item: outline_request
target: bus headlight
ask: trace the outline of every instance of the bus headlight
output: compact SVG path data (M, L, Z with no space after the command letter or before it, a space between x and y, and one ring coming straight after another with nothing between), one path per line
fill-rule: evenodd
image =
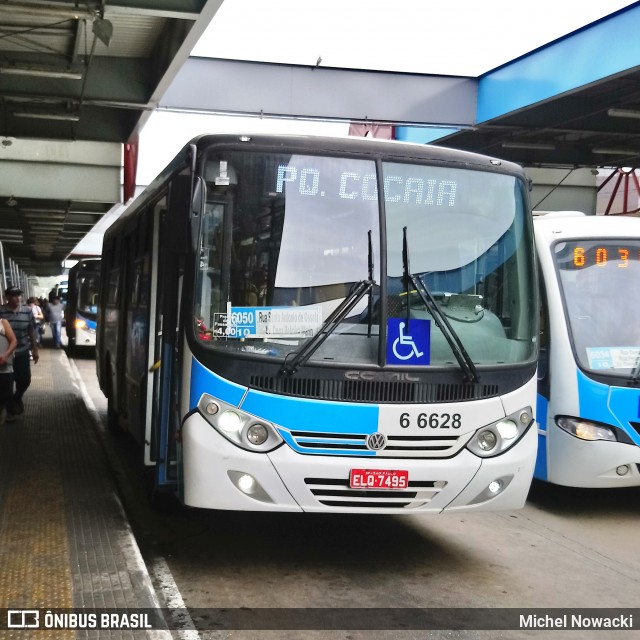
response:
M466 446L473 453L481 457L489 457L501 454L518 442L533 422L531 408L527 407L493 423L479 429Z
M265 452L271 451L282 444L283 440L273 425L257 418L233 406L223 402L207 394L203 394L198 404L198 410L208 423L233 444L250 451Z
M486 429L477 434L477 446L485 452L489 452L495 448L498 439L496 434L491 429Z
M604 440L607 441L617 441L616 435L613 429L601 423L565 416L557 416L555 420L558 427L570 434L580 439L590 441Z
M518 429L517 425L514 421L509 419L499 421L496 425L496 428L503 439L510 440L518 436Z
M218 428L227 434L236 435L240 433L243 424L242 419L237 412L230 410L224 410L217 419Z
M268 429L264 424L260 423L256 423L249 426L247 430L247 439L254 445L258 446L264 444L268 438L269 434Z
M80 319L76 319L74 323L76 329L86 329L87 327L87 322L84 320Z

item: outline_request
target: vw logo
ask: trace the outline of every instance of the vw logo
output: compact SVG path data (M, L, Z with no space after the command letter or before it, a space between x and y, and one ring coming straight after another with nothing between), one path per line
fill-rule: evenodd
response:
M367 437L366 442L367 447L372 450L380 450L384 448L386 444L386 439L385 435L379 432L375 432Z

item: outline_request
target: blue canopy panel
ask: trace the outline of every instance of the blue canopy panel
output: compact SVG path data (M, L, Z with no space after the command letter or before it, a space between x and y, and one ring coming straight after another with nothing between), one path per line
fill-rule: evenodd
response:
M395 128L395 139L401 141L422 144L427 144L444 137L457 133L460 129L456 128L426 127L417 127L399 126Z
M523 56L484 74L477 79L477 106L474 124L479 124L544 101L640 66L640 39L637 34L640 23L640 1ZM441 127L397 126L395 132L396 140L426 144L457 133L458 129Z
M640 39L637 34L640 23L640 2L589 25L479 77L476 123L486 122L500 116L549 99L630 69L640 65Z

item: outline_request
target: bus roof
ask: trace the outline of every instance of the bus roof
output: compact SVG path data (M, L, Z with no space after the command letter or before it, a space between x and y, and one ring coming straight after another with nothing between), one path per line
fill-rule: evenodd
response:
M171 176L191 165L192 150L195 146L198 156L208 148L218 146L230 150L264 151L306 154L333 154L343 156L351 154L360 154L369 155L373 158L382 157L400 162L415 161L424 161L439 164L512 175L526 179L523 168L518 164L482 154L438 146L372 138L352 137L332 137L315 135L273 134L267 135L257 134L225 134L203 134L194 138L186 144L163 170L126 209L121 216L105 233L105 238L117 234L134 212L155 196Z
M549 245L560 239L583 239L599 237L635 237L640 238L640 218L633 216L584 215L579 212L556 212L545 215L534 217L534 228L537 241ZM560 215L564 213L572 215Z

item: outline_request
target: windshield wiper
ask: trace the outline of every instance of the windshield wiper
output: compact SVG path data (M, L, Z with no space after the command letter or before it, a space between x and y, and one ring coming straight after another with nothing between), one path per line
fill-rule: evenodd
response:
M373 264L371 236L371 230L368 234L369 270L369 278L355 283L347 296L329 316L323 324L317 334L304 344L298 352L293 352L287 355L283 364L279 371L280 376L291 376L310 358L348 315L351 311L367 293L371 293L375 282L373 278ZM370 295L369 302L369 335L371 331L371 319L372 299ZM293 356L290 360L288 356Z
M375 284L374 275L373 250L372 243L372 232L370 229L368 232L368 279L371 284L368 290L369 297L368 298L368 337L370 338L372 334L373 316L373 285Z
M631 373L630 377L631 381L633 384L637 384L640 379L640 357L638 361Z
M420 276L410 273L408 244L407 239L407 227L403 227L403 279L407 296L407 315L409 315L409 299L408 290L410 281L448 343L465 376L467 382L478 383L479 379L477 369L459 337L440 308L437 302Z

